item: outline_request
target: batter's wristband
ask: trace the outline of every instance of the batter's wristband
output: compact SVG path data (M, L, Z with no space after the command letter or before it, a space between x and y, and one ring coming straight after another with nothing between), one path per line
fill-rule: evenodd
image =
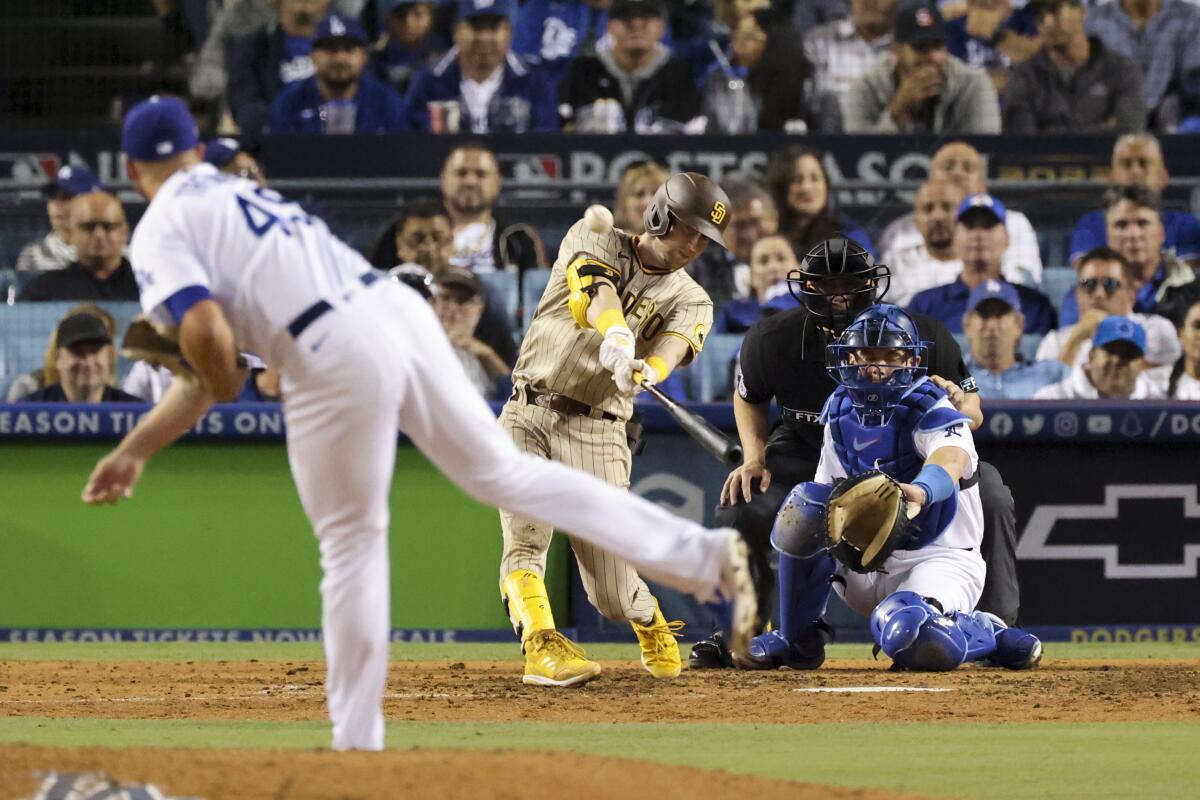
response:
M912 484L919 487L925 491L927 497L926 505L947 500L951 497L955 490L955 483L946 470L941 466L934 464L926 464L918 474Z
M595 322L595 328L602 336L606 334L609 328L619 326L629 328L621 310L613 308L605 310L598 315Z
M666 380L671 371L664 359L658 356L651 356L645 359L645 364L654 369L657 374L660 383Z

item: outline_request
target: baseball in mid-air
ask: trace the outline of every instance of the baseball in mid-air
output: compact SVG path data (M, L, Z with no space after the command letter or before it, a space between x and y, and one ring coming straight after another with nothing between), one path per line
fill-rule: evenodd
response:
M602 205L594 204L587 208L584 216L588 229L597 233L603 233L610 230L614 227L614 219L611 211Z

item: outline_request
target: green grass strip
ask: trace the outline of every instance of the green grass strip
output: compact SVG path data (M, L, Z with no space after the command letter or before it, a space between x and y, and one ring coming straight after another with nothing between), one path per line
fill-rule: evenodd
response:
M631 758L823 784L894 789L933 796L983 798L1037 797L1042 798L1194 797L1200 771L1194 754L1200 751L1200 723L1162 722L1087 724L1049 723L1000 724L872 723L773 725L696 723L678 724L619 724L524 722L391 722L388 732L388 747L410 747L577 752ZM9 718L0 720L0 742L64 746L132 746L298 748L327 747L328 725L315 722L298 723Z
M324 658L320 643L247 642L243 643L100 643L0 643L0 661L250 661L313 661ZM1200 660L1200 643L1145 642L1141 643L1050 643L1046 645L1046 659L1129 659ZM508 661L520 658L515 640L512 644L420 643L395 643L391 645L391 659L399 661ZM585 644L589 656L607 660L632 659L637 657L636 644ZM870 658L870 646L863 644L835 644L826 649L830 658ZM684 644L685 658L689 648Z

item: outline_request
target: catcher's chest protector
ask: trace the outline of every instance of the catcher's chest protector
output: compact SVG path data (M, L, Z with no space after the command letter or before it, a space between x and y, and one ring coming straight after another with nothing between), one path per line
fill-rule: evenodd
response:
M912 390L896 408L889 422L883 426L864 427L855 416L849 394L841 386L831 395L824 412L835 452L847 475L854 475L877 468L900 482L908 483L914 480L924 463L924 458L917 452L913 437L922 421L946 394L930 381L924 381ZM915 540L897 549L919 549L937 538L953 519L957 510L957 492L947 500L924 507L913 523L919 531ZM966 416L940 408L936 413L936 424L922 426L922 432L969 422Z

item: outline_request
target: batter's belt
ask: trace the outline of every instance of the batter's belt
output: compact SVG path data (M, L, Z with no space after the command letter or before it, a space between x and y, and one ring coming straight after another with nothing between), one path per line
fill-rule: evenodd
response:
M535 391L526 385L514 387L512 399L520 400L526 404L540 407L566 415L586 416L593 419L609 421L619 421L618 417L610 413L564 395L550 392L543 393Z

